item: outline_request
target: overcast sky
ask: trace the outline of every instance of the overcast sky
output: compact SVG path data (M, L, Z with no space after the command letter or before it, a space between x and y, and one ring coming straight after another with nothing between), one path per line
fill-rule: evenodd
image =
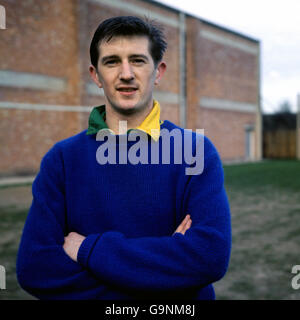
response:
M297 94L300 93L300 0L225 0L157 0L157 1L204 19L219 25L241 33L261 41L261 86L262 106L264 112L272 112L277 109L279 104L285 100L289 100L292 106L292 110L296 112L297 98Z

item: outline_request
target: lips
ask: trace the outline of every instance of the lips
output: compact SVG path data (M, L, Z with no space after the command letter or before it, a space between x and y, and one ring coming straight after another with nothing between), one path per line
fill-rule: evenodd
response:
M129 92L136 91L137 89L137 87L118 87L117 90L123 92Z
M120 94L128 96L133 95L138 89L137 87L125 86L120 86L122 87L117 87L116 91L120 92Z

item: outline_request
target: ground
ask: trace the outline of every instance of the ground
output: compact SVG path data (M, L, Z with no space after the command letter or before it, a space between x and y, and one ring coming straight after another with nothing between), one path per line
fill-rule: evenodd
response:
M28 212L32 198L31 191L31 185L16 187L0 188L0 235L1 233L0 242L0 265L4 266L6 270L6 290L0 290L0 299L14 299L12 300L21 299L34 299L28 294L22 290L17 282L15 272L16 256L24 223Z
M300 263L299 251L300 247L300 161L268 161L257 164L249 164L229 166L225 166L225 178L228 195L231 207L232 221L232 253L228 272L222 280L215 284L217 299L300 299L300 291L294 290L291 285L291 281L294 276L291 272L292 266Z
M291 285L292 278L296 275L291 273L292 267L300 264L300 161L265 161L257 163L224 166L225 183L231 209L232 221L232 249L229 267L225 277L215 284L216 298L222 300L257 300L270 299L281 300L300 299L300 290L293 289ZM23 291L17 283L15 273L15 263L16 255L24 222L31 202L31 185L27 186L4 188L0 188L0 264L6 268L7 279L6 290L0 290L0 299L32 299L32 297Z

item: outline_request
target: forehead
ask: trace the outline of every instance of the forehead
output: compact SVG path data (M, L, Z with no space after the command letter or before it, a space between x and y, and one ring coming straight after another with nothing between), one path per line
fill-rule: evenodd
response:
M141 54L150 56L149 47L149 39L145 36L117 36L112 38L108 41L104 40L99 44L99 57L110 55L121 55L119 56L128 55L134 55Z

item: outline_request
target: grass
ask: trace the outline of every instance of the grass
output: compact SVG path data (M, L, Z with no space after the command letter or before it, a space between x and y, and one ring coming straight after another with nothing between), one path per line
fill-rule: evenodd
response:
M257 193L257 190L261 191L265 191L269 188L276 189L283 191L286 190L298 192L300 191L300 161L292 160L284 160L270 161L271 160L258 163L250 163L235 165L228 165L224 166L226 183L227 187L232 191L236 191L240 189L244 190L253 194Z
M231 207L232 221L232 250L229 268L225 277L215 284L217 299L229 300L244 299L250 300L257 299L300 299L300 290L292 290L291 283L293 275L291 271L293 265L300 264L300 161L263 161L265 162L224 166L226 188ZM0 299L32 299L32 297L23 291L17 283L15 273L15 260L22 230L28 210L28 205L18 203L18 190L25 190L20 187L5 189L0 189L0 234L0 264L6 268L6 290L0 290ZM9 191L15 194L16 206L4 204ZM30 185L27 191L30 195ZM5 192L5 198L1 196Z
M21 235L25 220L28 212L28 208L19 209L14 206L4 207L0 208L0 232L1 236L0 241L0 264L4 266L6 271L6 290L0 290L0 299L32 299L32 297L20 288L16 278L16 257Z
M215 284L217 299L272 299L279 300L300 299L300 291L294 290L291 286L292 277L291 270L293 265L300 264L299 252L300 246L300 161L264 161L266 162L224 166L226 188L231 207L232 221L232 251L230 264L227 274L222 280Z

